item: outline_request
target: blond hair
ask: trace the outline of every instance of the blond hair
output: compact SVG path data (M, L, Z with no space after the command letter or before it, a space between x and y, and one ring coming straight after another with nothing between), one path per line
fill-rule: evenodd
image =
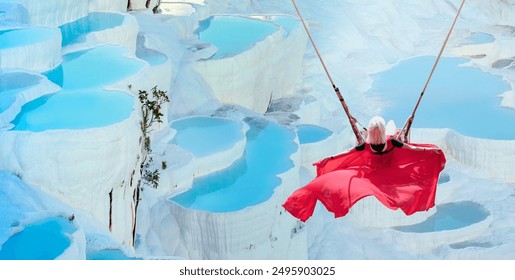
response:
M374 116L370 121L368 126L368 130L366 142L370 144L382 144L386 143L385 124L385 122L383 118L379 116Z

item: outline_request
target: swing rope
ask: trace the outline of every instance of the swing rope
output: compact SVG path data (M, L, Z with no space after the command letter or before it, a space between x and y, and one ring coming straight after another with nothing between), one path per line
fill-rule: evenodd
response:
M355 123L359 123L351 114L349 109L338 87L334 83L313 39L305 22L294 0L292 0L293 5L299 17L311 43L333 88L348 118L349 122L359 144L363 143L364 139ZM406 142L417 110L421 102L423 96L429 84L448 41L466 0L463 0L459 8L448 33L443 43L436 60L432 68L415 106L410 116L403 127L397 136L404 142ZM365 129L367 129L360 124Z
M464 5L465 0L463 0L458 10L450 29L443 43L436 60L432 68L421 93L415 106L412 113L401 130L398 135L403 142L406 142L409 136L409 132L416 112L418 108L422 98L435 71L435 70L444 50L447 43L456 23L460 13Z
M294 0L291 0L299 17L307 34L310 41L313 46L316 53L331 84L347 116L352 129L356 137L358 144L364 143L363 137L356 125L356 123L359 123L351 114L349 109L338 87L334 83L320 54L304 20Z

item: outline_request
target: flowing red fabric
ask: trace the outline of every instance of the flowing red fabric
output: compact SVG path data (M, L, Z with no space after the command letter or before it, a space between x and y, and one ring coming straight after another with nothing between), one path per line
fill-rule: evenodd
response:
M391 140L387 140L387 152L381 153L374 153L369 144L365 144L364 150L359 151L355 148L336 156L326 158L314 164L317 169L317 177L305 186L295 191L282 206L291 214L304 222L312 216L318 199L329 211L334 213L335 218L345 216L353 205L362 198L369 196L374 196L384 205L393 210L400 208L407 216L419 211L426 211L434 206L436 190L439 175L445 166L446 160L442 151L420 150L414 150L404 146L400 148L393 148ZM435 145L408 143L413 146L432 148L439 148Z

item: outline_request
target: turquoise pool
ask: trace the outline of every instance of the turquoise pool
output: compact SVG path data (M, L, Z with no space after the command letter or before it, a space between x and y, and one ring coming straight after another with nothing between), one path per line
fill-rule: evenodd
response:
M105 249L100 251L88 252L85 259L90 260L141 260L138 258L134 258L126 256L121 250L115 249Z
M264 202L272 196L276 187L281 183L281 179L277 176L293 167L293 163L289 157L297 150L297 146L294 142L295 133L279 125L258 120L248 120L250 127L246 134L247 144L244 157L228 168L212 174L195 179L192 188L188 191L171 198L172 201L186 208L220 213L237 211Z
M319 142L325 139L326 139L332 135L331 131L322 127L314 125L299 125L297 128L297 132L300 144L305 144Z
M260 20L236 16L212 16L200 22L197 32L199 39L210 43L217 47L217 53L211 58L216 59L230 57L249 49L258 42L263 40L280 28L273 23Z
M17 94L21 92L26 89L30 88L37 85L41 81L41 77L31 74L23 72L10 72L6 73L0 74L0 113L4 112L8 108L13 104L16 99Z
M72 223L69 222L67 218L61 217L54 217L31 224L27 226L21 231L11 236L5 243L1 245L0 256L0 260L53 260L59 256L70 246L71 242L68 236L72 234L76 230Z
M46 95L32 101L24 105L22 109L13 122L14 126L12 130L37 132L46 130L65 129L75 130L99 127L103 127L123 121L129 117L133 109L133 105L134 101L133 97L124 92L118 91L108 91L97 89L87 89L83 90L64 90L56 94Z
M406 226L402 226L394 227L394 229L404 232L411 232L418 233L451 230L460 229L485 220L489 215L488 211L483 208L480 204L472 202L464 202L450 203L438 206L436 206L436 213L423 222L422 223Z
M13 122L14 126L13 130L26 130L35 132L53 129L82 129L106 126L123 121L129 117L134 107L134 98L126 92L102 90L102 87L119 81L136 73L144 66L143 62L125 57L128 49L116 46L107 45L91 49L71 53L64 56L61 71L52 72L49 79L61 85L62 90L54 94L46 95L36 99L24 105L21 111ZM60 73L62 76L52 76Z
M428 87L417 112L413 128L450 128L464 135L474 137L501 140L508 140L515 139L515 129L509 129L515 122L515 110L501 107L499 95L508 90L509 86L502 78L482 71L476 68L460 66L469 60L461 58L444 57L440 61L432 80ZM424 56L404 60L390 70L373 75L374 82L371 89L365 94L380 98L385 105L381 108L383 117L387 120L393 119L399 128L403 125L413 109L436 57Z
M466 38L464 43L465 45L474 44L481 44L490 43L495 41L495 37L492 35L487 33L481 32L474 32L470 37Z
M177 133L174 137L171 142L190 152L197 157L203 157L218 152L230 149L236 142L243 140L244 136L242 130L243 129L242 124L228 119L204 117L192 117L178 120L171 123L171 128L175 129Z
M42 27L29 27L25 28L6 30L0 31L0 49L5 49L18 47L22 46L35 44L44 41L50 40L57 35L55 31L50 28Z
M129 50L122 47L111 45L106 45L90 49L66 54L63 58L62 71L63 75L61 84L64 89L72 89L94 87L102 87L117 82L134 74L144 67L144 62L134 59L127 58Z
M124 17L122 14L103 12L93 12L88 14L88 16L79 19L73 22L68 23L63 25L59 27L61 31L62 35L62 45L65 46L75 43L83 42L85 39L85 35L92 32L100 31L116 27L121 25L124 21Z

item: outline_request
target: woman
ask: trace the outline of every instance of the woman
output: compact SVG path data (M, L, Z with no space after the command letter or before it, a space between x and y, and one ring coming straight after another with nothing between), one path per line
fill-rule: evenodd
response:
M333 212L337 218L347 214L350 208L359 200L368 196L375 196L382 204L391 209L395 210L400 208L407 216L419 211L426 211L434 206L436 190L439 174L445 166L446 158L437 146L430 144L424 144L404 143L392 137L386 137L384 121L381 117L374 117L370 121L365 143L357 146L339 155L328 157L314 164L317 169L317 177L305 186L294 192L283 205L288 212L302 221L306 221L311 216L318 200L322 203L328 211Z

